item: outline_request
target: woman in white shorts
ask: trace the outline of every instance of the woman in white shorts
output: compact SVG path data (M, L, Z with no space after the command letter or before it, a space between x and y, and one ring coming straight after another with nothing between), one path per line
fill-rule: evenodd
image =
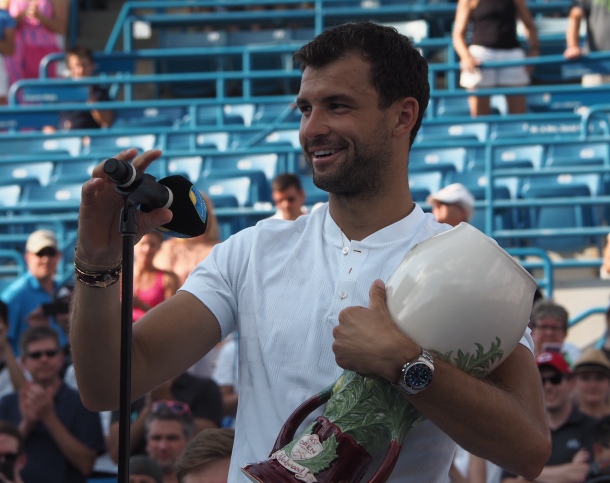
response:
M516 31L517 18L521 19L525 27L528 40L530 57L539 55L539 46L537 30L524 0L459 0L456 13L453 34L453 45L460 58L461 72L460 85L468 89L485 88L502 86L511 87L528 85L530 81L528 69L524 66L518 66L502 68L478 68L483 63L493 61L507 61L524 59L526 55L518 41ZM472 117L491 113L489 96L469 96L469 104ZM526 109L525 95L507 96L509 113L524 113ZM473 22L471 45L466 45L466 34L469 21Z

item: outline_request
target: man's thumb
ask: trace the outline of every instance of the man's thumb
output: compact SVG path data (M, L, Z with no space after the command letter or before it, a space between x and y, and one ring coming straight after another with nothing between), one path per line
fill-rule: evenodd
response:
M369 295L369 309L377 311L383 313L387 313L386 302L385 303L386 295L385 285L382 280L378 279L372 283L370 288Z

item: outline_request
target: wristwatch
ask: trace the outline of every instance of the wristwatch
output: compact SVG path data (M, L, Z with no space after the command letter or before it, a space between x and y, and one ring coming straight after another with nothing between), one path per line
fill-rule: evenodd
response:
M432 380L434 372L434 365L432 355L422 348L422 353L416 361L404 364L401 371L401 377L399 382L396 386L403 392L410 395L416 394L422 391L428 387Z

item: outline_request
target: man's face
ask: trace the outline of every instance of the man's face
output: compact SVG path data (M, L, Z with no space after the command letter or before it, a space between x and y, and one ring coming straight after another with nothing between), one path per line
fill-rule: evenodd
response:
M90 59L86 57L80 57L76 55L70 55L67 60L68 67L71 73L71 77L76 79L85 77L89 77L93 74L95 67L94 63Z
M8 434L0 434L0 461L9 461L14 460L14 474L17 475L22 471L26 463L26 458L25 454L19 455L19 443L16 438Z
M579 397L583 402L591 404L604 404L610 390L610 378L601 372L593 371L588 371L586 372L581 372L573 376L575 380L575 386Z
M570 396L574 385L572 380L564 376L558 371L550 367L540 366L540 374L543 381L543 389L545 406L548 412L556 412L565 408L570 402Z
M25 260L29 271L36 279L41 280L46 279L55 275L60 257L60 253L53 247L46 247L35 254L27 252L25 254Z
M374 195L379 192L389 174L387 168L393 154L392 129L387 112L379 109L378 95L369 78L370 64L357 55L351 55L319 69L308 67L304 71L297 103L303 114L300 129L300 142L307 161L312 169L314 182L321 190L340 195Z
M198 469L184 476L182 480L183 483L227 483L230 463L230 458L224 458L209 463Z
M301 209L304 203L305 197L304 191L300 191L294 186L290 186L289 188L283 191L272 191L272 198L275 205L282 215L282 218L286 220L294 220L302 214Z
M564 341L566 334L562 322L550 317L547 317L536 320L533 326L531 335L535 346L535 353L538 354L544 351L544 345L548 343L560 344Z
M64 362L63 355L54 339L49 338L31 342L27 347L26 353L22 355L22 362L24 367L31 375L34 382L43 384L52 380L58 378Z
M433 202L432 212L439 223L445 223L455 227L460 223L466 221L467 215L466 211L457 204L448 204L437 202Z
M184 450L188 442L181 422L173 420L161 420L155 419L150 423L147 441L147 452L150 457L157 462L164 472L173 471L173 467L178 457Z
M150 476L146 475L138 475L130 474L129 479L129 483L158 483L155 479Z

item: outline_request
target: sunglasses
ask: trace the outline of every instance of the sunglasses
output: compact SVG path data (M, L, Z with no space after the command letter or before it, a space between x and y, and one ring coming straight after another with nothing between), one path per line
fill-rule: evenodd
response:
M36 256L40 258L47 257L52 257L56 256L58 252L55 248L51 247L46 247L36 253Z
M533 325L532 329L533 328L542 331L549 330L553 332L562 332L565 330L562 326L544 325Z
M541 377L543 387L545 385L547 381L551 383L553 385L560 385L564 377L563 375L552 375L554 376L545 377Z
M14 453L0 453L0 461L6 461L4 462L14 463L17 459L19 455L20 454Z
M153 414L155 414L165 409L169 410L172 413L179 416L187 415L191 416L191 410L189 405L180 401L176 401L163 400L154 402L151 409Z
M40 351L36 351L29 353L28 352L28 357L32 359L36 360L40 359L43 355L44 354L47 358L51 358L56 356L59 352L59 349L56 349L52 350Z

